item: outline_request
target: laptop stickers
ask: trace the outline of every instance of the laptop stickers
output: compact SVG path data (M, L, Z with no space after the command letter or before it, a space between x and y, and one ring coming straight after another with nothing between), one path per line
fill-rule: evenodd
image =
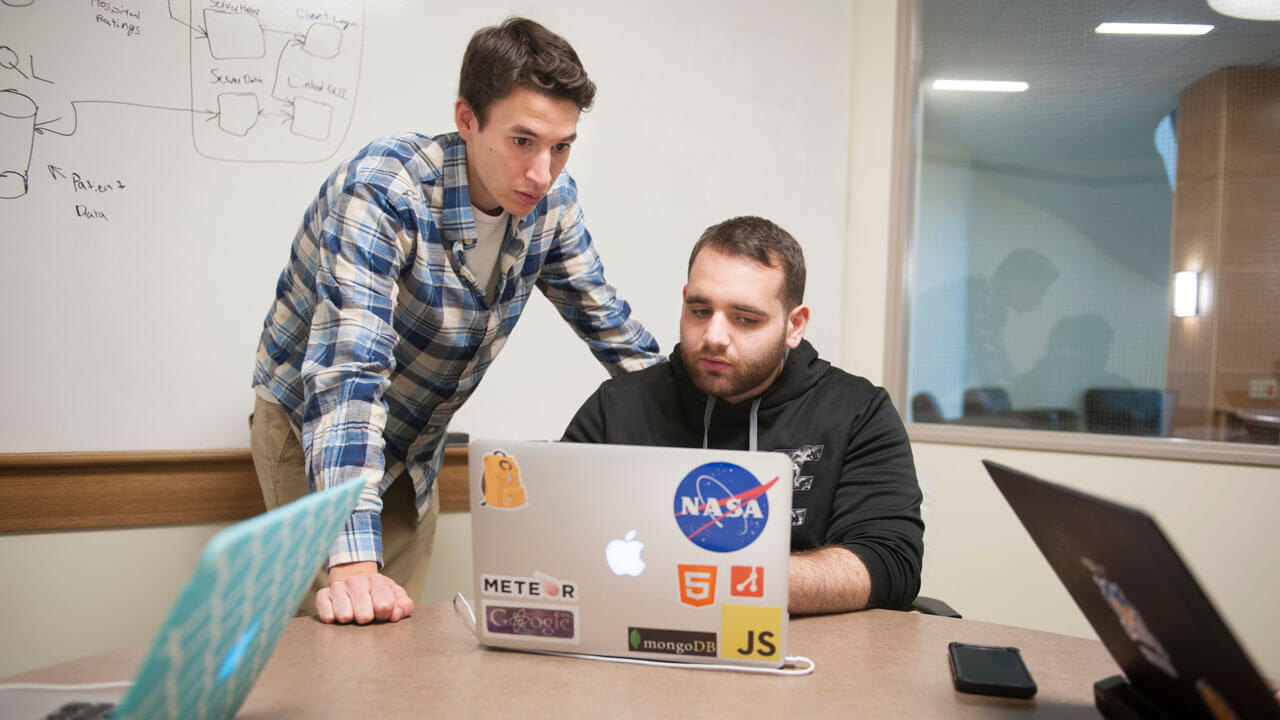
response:
M713 462L696 467L684 477L677 489L675 499L675 515L678 526L687 538L702 548L723 553L734 552L751 544L760 534L767 522L769 510L767 491L778 481L777 476L763 485L751 472L740 466L729 462Z
M501 450L496 450L485 455L483 459L483 471L481 487L482 505L493 508L512 510L524 508L528 499L520 477L520 471L516 461Z
M718 567L714 565L677 564L681 603L696 607L705 607L715 602L716 582Z
M497 602L482 601L481 605L485 630L491 635L507 635L532 637L537 639L571 643L577 642L577 609L573 607L553 607L528 604L515 605Z
M785 653L786 573L790 542L791 459L785 454L620 446L506 442L478 439L472 442L473 549L480 620L477 627L481 643L519 649L560 649L615 656L639 656L680 661L781 665Z
M779 607L751 606L727 604L722 607L722 643L720 653L721 658L768 660L782 659L778 644L781 635L782 613Z

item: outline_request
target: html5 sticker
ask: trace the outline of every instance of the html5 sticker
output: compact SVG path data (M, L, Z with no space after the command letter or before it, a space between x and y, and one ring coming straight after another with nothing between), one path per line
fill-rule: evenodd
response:
M717 566L711 565L677 564L680 595L680 601L684 604L696 607L704 607L715 603Z

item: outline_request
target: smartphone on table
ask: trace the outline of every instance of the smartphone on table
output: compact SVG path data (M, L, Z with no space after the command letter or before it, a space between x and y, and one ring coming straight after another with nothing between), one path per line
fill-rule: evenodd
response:
M1018 648L1013 647L978 645L951 641L948 647L951 671L955 688L961 692L1019 698L1029 698L1035 695L1037 687L1024 663Z

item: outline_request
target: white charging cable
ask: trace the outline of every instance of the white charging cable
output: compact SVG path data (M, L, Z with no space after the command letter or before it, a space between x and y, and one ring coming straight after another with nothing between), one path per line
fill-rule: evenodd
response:
M0 684L0 690L64 691L88 691L127 688L134 686L134 681L112 681L108 682L81 684L20 683L12 683Z
M526 650L532 653L597 661L643 665L675 669L739 672L788 676L801 676L811 674L816 666L812 660L804 656L788 655L783 658L787 664L780 668L769 668L716 664L699 664L643 659L625 658L539 650ZM455 593L453 600L453 607L466 627L473 635L477 635L475 614L469 602L461 593Z

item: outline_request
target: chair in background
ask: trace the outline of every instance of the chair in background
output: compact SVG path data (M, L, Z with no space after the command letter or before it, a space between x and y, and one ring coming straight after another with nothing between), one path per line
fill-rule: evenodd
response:
M925 596L917 596L912 605L912 610L923 614L954 618L962 618L962 615L944 601L936 598Z
M968 417L982 417L996 415L1006 415L1012 410L1007 391L1002 387L966 388L963 397L963 416Z
M991 386L966 389L963 398L963 415L971 424L1059 431L1075 431L1079 429L1079 417L1076 411L1070 408L1045 408L1013 409L1007 391L1002 387Z
M944 420L935 396L928 391L918 393L911 398L911 421L919 423L940 423Z
M955 609L943 600L931 596L918 595L913 601L910 610L924 614L955 618L963 617ZM921 492L922 500L920 508L921 518L927 528L929 527L933 505L932 477L923 473L917 473L917 480ZM921 581L923 586L928 584L928 579L931 554L929 534L926 530L924 538L924 555L921 571Z
M1114 434L1148 436L1167 436L1173 408L1173 394L1154 389L1134 388L1090 388L1084 395L1085 423L1088 432Z

